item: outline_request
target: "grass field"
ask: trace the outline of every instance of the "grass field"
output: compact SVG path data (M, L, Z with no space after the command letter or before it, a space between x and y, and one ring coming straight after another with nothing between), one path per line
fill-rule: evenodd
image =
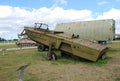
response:
M19 47L15 44L2 44L1 46L0 44L0 48L15 48Z
M58 60L56 61L48 61L44 59L45 53L47 52L38 52L37 49L33 49L23 50L23 49L15 51L6 51L4 57L1 52L0 55L0 81L18 81L19 72L17 71L16 70L21 66L28 63L32 63L31 64L30 66L26 68L25 73L23 79L23 81L120 81L120 42L114 42L116 43L109 44L110 49L107 53L107 58L103 60L99 60L98 62L90 62L79 58L73 57L75 58L64 58L60 56L60 52L59 51L55 51L58 57ZM4 46L0 46L0 48L4 48Z

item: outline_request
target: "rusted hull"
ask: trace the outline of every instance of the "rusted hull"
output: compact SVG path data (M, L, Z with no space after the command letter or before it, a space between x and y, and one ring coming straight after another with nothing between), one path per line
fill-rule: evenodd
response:
M26 33L28 36L30 38L38 43L45 44L43 45L50 46L51 43L52 45L52 49L58 49L62 51L64 51L79 57L92 61L96 61L101 58L101 56L105 54L107 52L108 48L106 46L95 43L87 40L83 40L78 38L70 38L72 37L63 33L54 33L49 31L49 32L42 31L40 30L36 30L32 28L25 27L24 30L25 28Z

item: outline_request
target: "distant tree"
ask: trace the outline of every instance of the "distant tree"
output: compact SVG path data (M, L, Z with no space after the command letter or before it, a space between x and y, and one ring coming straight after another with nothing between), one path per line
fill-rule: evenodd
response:
M0 41L6 41L6 39L0 37Z
M13 39L13 41L18 41L18 39Z

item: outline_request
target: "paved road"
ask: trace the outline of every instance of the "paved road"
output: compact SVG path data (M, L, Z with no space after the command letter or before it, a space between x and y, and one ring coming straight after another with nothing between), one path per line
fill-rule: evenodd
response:
M7 51L16 50L26 49L29 49L38 48L36 47L24 47L20 48L8 48L4 50ZM1 49L0 50L1 51L5 49Z

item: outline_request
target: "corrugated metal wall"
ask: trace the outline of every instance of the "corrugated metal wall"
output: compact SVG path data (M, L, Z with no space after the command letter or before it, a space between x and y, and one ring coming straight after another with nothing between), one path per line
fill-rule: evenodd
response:
M91 40L102 41L109 41L113 40L113 39L115 36L115 21L112 19L108 19L104 20L100 20L88 21L78 22L64 23L57 24L55 30L58 31L64 31L64 33L72 35L72 34L77 35L79 35L80 38L85 39Z

